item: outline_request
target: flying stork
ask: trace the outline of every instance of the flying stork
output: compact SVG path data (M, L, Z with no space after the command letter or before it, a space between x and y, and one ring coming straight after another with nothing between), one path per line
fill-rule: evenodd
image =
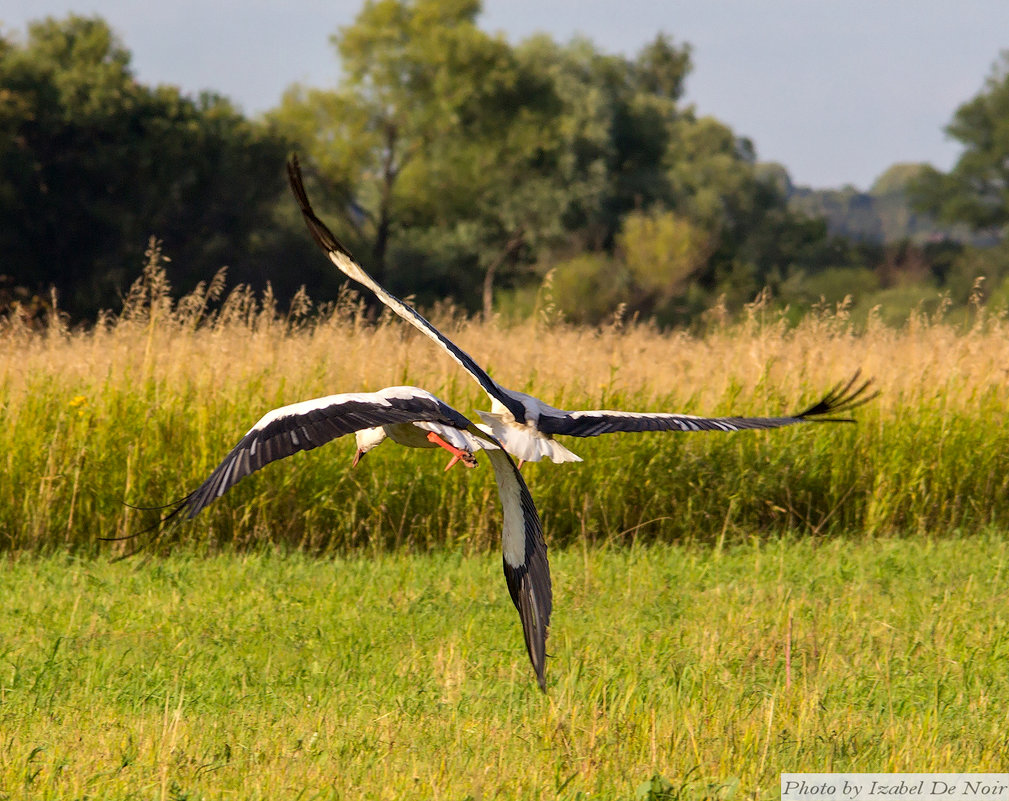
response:
M495 381L467 354L413 308L385 290L357 263L350 252L314 213L304 187L299 163L296 154L287 164L289 181L309 231L315 241L342 273L371 290L390 309L436 343L471 375L491 400L492 410L478 412L486 427L508 452L519 460L519 468L525 461L539 461L546 456L556 463L582 461L579 457L554 439L555 435L588 437L621 432L768 429L809 422L855 422L851 418L835 416L850 411L874 398L879 393L865 394L872 379L859 383L858 370L849 381L837 384L818 402L795 414L775 417L707 417L670 413L646 413L604 410L567 411L555 408L530 395L503 387Z
M521 621L526 647L540 688L545 691L545 646L552 607L552 591L546 548L538 513L527 487L514 462L491 437L464 416L426 390L401 385L370 393L338 394L292 404L268 412L242 438L200 486L173 506L174 510L162 519L162 524L181 512L189 520L245 477L271 463L300 451L314 449L348 433L355 433L358 449L354 463L387 438L408 447L445 448L457 459L474 465L473 450L484 450L493 468L503 511L502 547L504 572L508 589Z

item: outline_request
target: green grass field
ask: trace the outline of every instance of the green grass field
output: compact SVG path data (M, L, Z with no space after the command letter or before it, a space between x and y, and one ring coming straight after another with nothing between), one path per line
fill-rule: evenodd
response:
M0 323L0 799L617 798L642 800L776 798L780 771L999 771L1009 764L1009 628L1006 530L1009 524L1009 320L975 309L966 324L915 315L899 331L872 321L856 331L843 308L811 315L793 327L756 303L741 321L714 321L706 332L666 332L618 321L608 329L574 328L546 315L513 327L438 311L438 323L504 384L561 406L761 415L796 411L860 368L883 393L857 412L858 426L803 425L773 432L631 435L564 442L586 460L576 465L532 464L524 469L550 548L555 598L546 696L537 689L501 571L499 502L489 466L444 474L437 454L387 446L351 470L352 443L340 441L265 468L138 557L112 562L137 541L107 544L100 537L135 533L157 518L123 504L160 505L195 489L246 430L270 408L323 395L409 383L428 388L468 414L487 402L453 363L394 320L369 321L350 295L312 318L304 297L286 315L240 286L223 299L221 280L173 303L155 256L119 313L89 330L33 329L14 315Z
M142 563L59 556L17 558L4 564L0 640L0 799L643 798L652 778L652 798L777 798L779 771L998 771L1009 762L1009 568L1009 545L997 534L959 538L784 540L718 548L660 545L625 548L574 548L552 552L556 607L549 644L548 695L536 689L496 554L391 554L328 560L272 553L174 556Z

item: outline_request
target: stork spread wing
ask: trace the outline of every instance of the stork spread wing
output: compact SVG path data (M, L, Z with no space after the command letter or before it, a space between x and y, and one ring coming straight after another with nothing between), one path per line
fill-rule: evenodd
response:
M551 413L541 414L538 423L539 430L548 435L560 434L581 437L590 437L610 433L656 431L735 431L749 429L772 429L800 423L823 422L856 422L852 418L838 417L868 402L877 396L878 392L866 394L872 379L858 383L860 373L856 371L852 378L835 386L820 401L806 409L790 416L772 417L700 417L689 415L665 413L638 413L604 410L565 412L559 415Z
M503 567L510 595L520 616L526 647L540 687L545 692L545 648L552 608L552 590L547 552L539 516L526 484L514 462L504 450L495 449L485 451L494 469L503 511L503 530L502 535Z
M199 487L182 501L177 511L184 511L190 519L246 476L270 463L303 450L311 450L341 436L363 429L394 423L433 422L457 428L468 428L471 424L465 417L426 391L413 387L394 387L371 393L338 394L281 407L266 414L239 442Z
M314 213L304 187L299 163L296 156L292 156L287 165L289 181L309 231L317 244L344 274L371 290L383 304L435 342L463 367L492 399L497 400L519 420L525 420L525 411L521 402L512 396L486 373L469 355L441 333L437 328L412 307L391 294L375 281L354 259L350 252Z

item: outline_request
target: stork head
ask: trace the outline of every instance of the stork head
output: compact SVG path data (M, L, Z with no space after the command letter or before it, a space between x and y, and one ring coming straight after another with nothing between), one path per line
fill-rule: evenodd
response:
M356 467L362 458L371 450L378 446L386 439L387 435L383 427L377 427L373 428L361 429L354 433L357 446L357 450L352 463L352 467Z

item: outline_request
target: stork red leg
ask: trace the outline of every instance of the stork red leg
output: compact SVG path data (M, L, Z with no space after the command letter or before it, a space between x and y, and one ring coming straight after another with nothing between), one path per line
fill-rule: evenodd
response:
M434 444L445 449L451 453L453 457L447 465L445 469L446 471L460 461L466 466L471 468L478 466L475 457L470 453L454 446L447 442L435 432L428 432L427 439Z

